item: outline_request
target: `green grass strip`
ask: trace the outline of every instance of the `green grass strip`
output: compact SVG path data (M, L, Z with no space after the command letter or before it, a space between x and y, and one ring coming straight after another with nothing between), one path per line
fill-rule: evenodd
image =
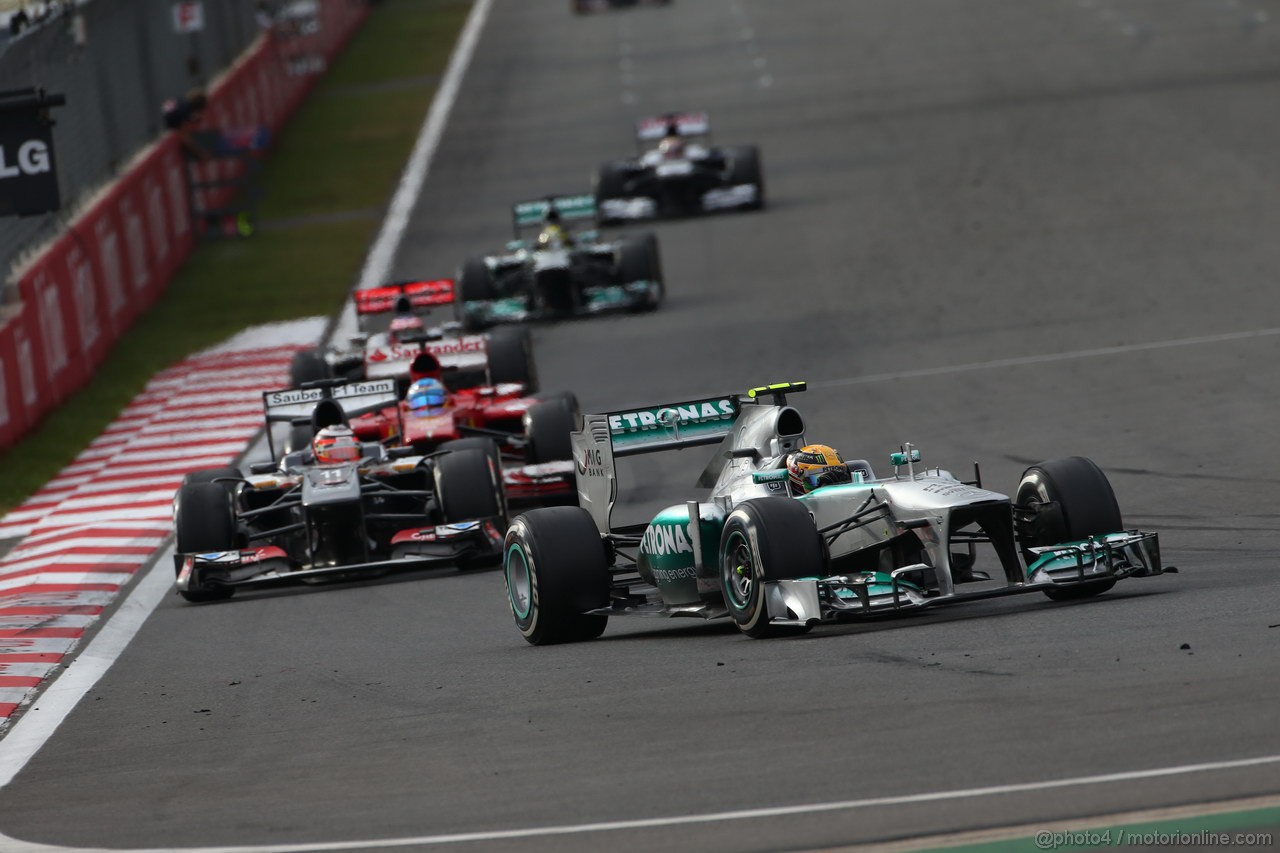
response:
M60 471L103 430L156 372L253 324L334 313L352 285L412 146L471 4L469 0L382 0L281 134L264 168L260 229L252 238L207 242L195 250L159 302L131 328L103 362L92 380L0 458L6 476L0 481L0 514L12 509Z

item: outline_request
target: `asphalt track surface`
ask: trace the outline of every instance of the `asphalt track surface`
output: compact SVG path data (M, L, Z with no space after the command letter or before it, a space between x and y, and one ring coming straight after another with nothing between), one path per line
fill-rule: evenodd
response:
M670 298L658 313L538 327L535 340L544 386L575 389L587 410L676 400L804 377L809 436L878 462L906 439L957 473L981 459L987 486L1012 489L1025 465L1053 456L1088 454L1109 472L1129 524L1160 531L1166 559L1182 573L1124 583L1098 600L1066 606L1031 595L756 643L726 624L614 619L599 642L529 648L511 625L500 574L427 573L381 582L255 595L201 608L166 599L114 667L0 798L0 832L48 844L147 847L352 841L708 813L1017 784L1280 754L1275 698L1280 692L1276 521L1280 231L1280 3L1191 0L711 0L572 20L563 3L498 0L395 266L402 276L449 274L465 254L498 247L512 200L583 188L596 161L628 151L634 116L678 107L711 111L718 141L762 146L771 201L766 212L659 224ZM853 843L1280 793L1276 764L792 816L474 843L464 849L773 850ZM675 455L663 472L690 484L706 459Z

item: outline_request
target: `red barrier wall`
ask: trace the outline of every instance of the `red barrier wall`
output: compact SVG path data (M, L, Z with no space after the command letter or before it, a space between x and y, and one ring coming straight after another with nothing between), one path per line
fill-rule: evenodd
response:
M6 306L0 317L0 450L13 445L38 424L39 420L85 382L138 315L154 303L194 245L195 237L181 151L172 133L156 143L23 272L17 282L18 304ZM211 89L203 126L207 129L264 125L275 135L314 85L319 71L335 56L369 11L361 0L319 0L319 28L302 35L275 34L259 39ZM232 178L225 164L202 164L205 177ZM224 200L214 196L205 202L218 205Z

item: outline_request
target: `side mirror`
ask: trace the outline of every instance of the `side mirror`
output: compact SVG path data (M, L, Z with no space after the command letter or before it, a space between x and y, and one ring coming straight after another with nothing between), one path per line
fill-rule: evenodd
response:
M254 462L250 466L250 473L256 475L269 474L275 472L277 468L277 463L273 461Z

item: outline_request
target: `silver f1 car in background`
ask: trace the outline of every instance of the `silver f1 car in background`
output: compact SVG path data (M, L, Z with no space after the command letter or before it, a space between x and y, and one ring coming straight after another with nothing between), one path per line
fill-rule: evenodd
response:
M719 147L708 144L710 124L707 113L682 113L640 119L636 125L636 140L642 151L637 157L603 162L595 178L594 190L599 222L603 224L659 217L687 216L727 210L759 210L765 205L765 186L759 149L752 145Z
M1162 573L1157 533L1125 529L1112 488L1098 466L1083 457L1057 459L1027 468L1013 498L923 464L918 450L908 445L890 455L893 475L878 478L867 460L847 461L849 480L793 496L785 463L789 454L806 444L804 419L786 401L786 393L804 390L804 383L782 383L734 395L585 416L573 438L580 506L533 510L514 518L505 539L504 562L509 604L520 632L532 644L578 641L600 636L610 616L640 614L710 618L729 616L751 638L804 631L821 622L921 609L940 604L1038 591L1056 600L1094 596L1126 578ZM617 458L717 444L699 483L710 494L665 508L646 524L614 526L611 518L618 495ZM993 561L993 577L983 572L979 556Z
M602 240L595 228L573 231L572 223L594 220L596 212L593 197L585 194L559 196L518 203L511 209L515 239L507 244L505 254L467 259L457 276L457 317L466 330L482 329L494 324L570 317L617 311L646 311L655 309L663 299L664 285L657 240L652 234L628 235L613 241ZM524 238L527 229L540 229L535 240Z
M452 564L464 569L498 563L507 507L494 449L476 447L470 444L455 450L446 445L426 456L407 448L389 450L378 442L361 443L359 460L321 465L306 446L285 454L277 461L255 465L247 476L234 466L194 472L187 476L174 497L176 590L187 601L204 602L229 598L237 589L381 574L390 570ZM263 395L268 440L271 444L273 424L285 423L314 432L368 412L394 407L399 400L394 379L346 383L329 379L307 387L268 392Z

